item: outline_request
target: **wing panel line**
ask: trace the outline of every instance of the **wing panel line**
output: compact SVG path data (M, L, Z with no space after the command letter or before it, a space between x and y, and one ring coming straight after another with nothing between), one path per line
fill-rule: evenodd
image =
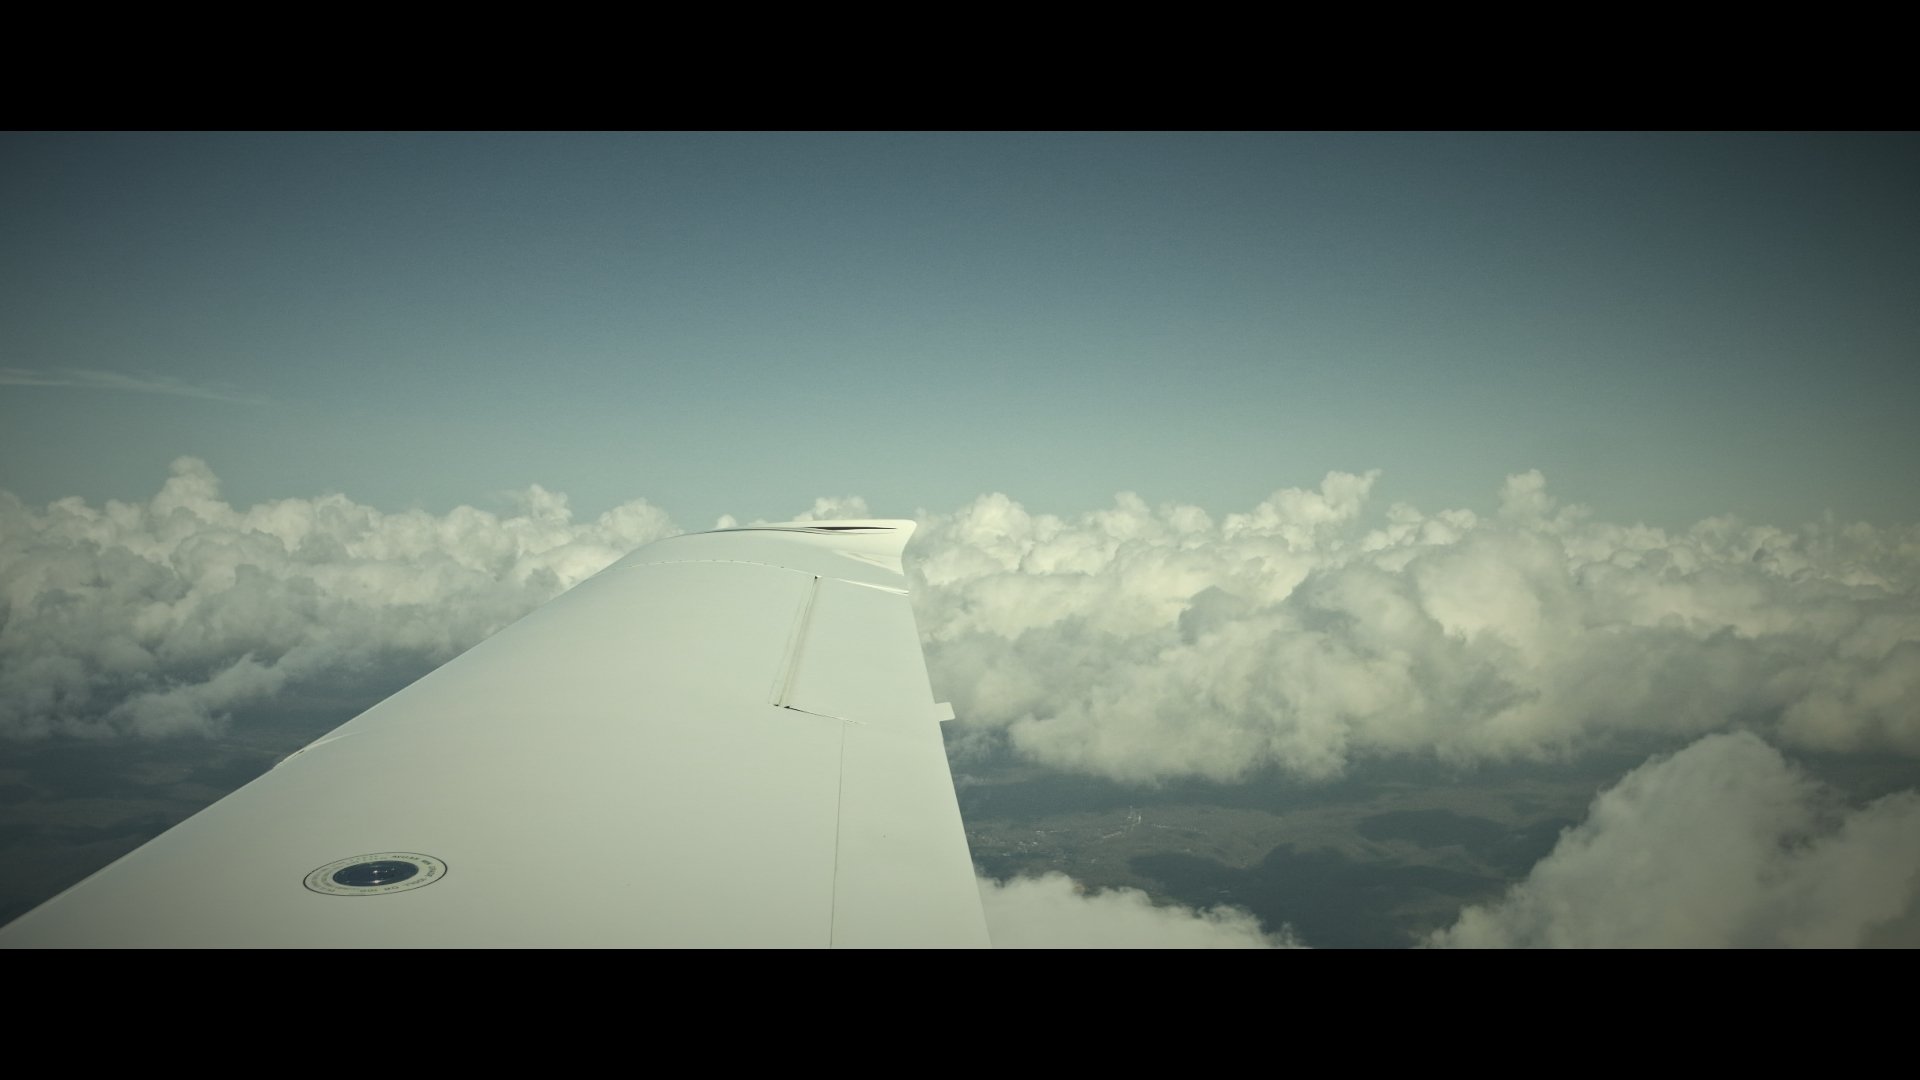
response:
M788 707L796 674L799 670L811 617L819 592L821 579L818 575L814 575L798 614L789 645L784 670L777 681L777 692L771 703L783 707Z
M844 723L840 727L840 747L837 767L832 892L829 901L829 948L834 947L834 937L837 926L837 905L840 888L840 861L841 835L844 830L841 818L843 813L846 769L845 764L847 729Z

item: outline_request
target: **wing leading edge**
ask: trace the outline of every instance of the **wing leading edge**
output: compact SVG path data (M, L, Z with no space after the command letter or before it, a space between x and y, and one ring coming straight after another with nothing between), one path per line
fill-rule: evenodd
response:
M642 548L282 762L277 768L0 930L0 945L205 946L986 946L987 934L938 724L945 712L933 703L899 561L912 521L839 521L785 524L678 536Z

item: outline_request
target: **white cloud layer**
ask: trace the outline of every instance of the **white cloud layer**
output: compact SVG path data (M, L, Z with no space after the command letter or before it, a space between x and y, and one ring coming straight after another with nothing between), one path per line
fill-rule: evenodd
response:
M1232 906L1198 910L1180 906L1156 906L1144 892L1126 888L1090 891L1063 874L1051 873L1040 877L1018 878L1003 882L978 879L991 940L996 948L1303 948L1289 927L1276 934L1264 933L1256 916Z
M1904 791L1853 810L1751 733L1709 735L1679 753L1644 764L1596 799L1585 822L1565 832L1555 849L1497 904L1467 908L1453 927L1432 937L1430 945L1477 947L1507 946L1596 947L1920 946L1920 793Z
M908 561L937 695L955 701L960 733L1052 766L1138 782L1193 775L1228 781L1272 765L1306 777L1334 776L1365 755L1417 754L1454 762L1563 758L1625 736L1685 739L1742 724L1787 749L1920 753L1920 528L1818 525L1795 531L1711 518L1682 533L1593 522L1577 508L1557 508L1536 472L1509 478L1497 516L1393 506L1369 520L1364 513L1375 475L1330 474L1317 490L1284 489L1251 510L1216 520L1193 506L1150 507L1134 495L1073 519L1032 513L1003 495L986 495L954 514L926 515ZM154 733L203 730L224 712L282 691L290 682L385 661L446 659L639 544L677 531L664 512L640 500L576 523L563 496L532 487L518 512L383 513L339 495L231 507L205 463L186 458L146 504L58 502L40 511L0 492L0 735ZM800 518L871 513L858 497L819 499Z
M587 524L573 522L564 497L531 487L518 514L504 517L462 506L440 517L417 511L387 515L338 495L274 501L239 511L219 498L217 479L202 461L183 457L156 497L141 505L110 501L101 509L67 498L38 513L5 492L0 501L0 736L158 734L205 732L232 708L269 698L293 681L399 659L439 662L451 657L635 547L674 531L665 513L643 502L628 503Z
M1003 495L986 495L954 514L927 516L907 560L936 693L955 702L962 744L1003 747L1043 764L1139 783L1192 775L1230 782L1262 767L1327 778L1368 756L1415 755L1450 762L1549 759L1658 737L1692 746L1631 773L1500 903L1468 909L1434 944L1920 944L1920 794L1908 791L1853 808L1797 771L1774 749L1920 754L1920 529L1817 524L1794 530L1710 518L1683 532L1604 524L1550 499L1537 472L1508 478L1498 515L1394 507L1364 515L1375 475L1331 474L1316 491L1290 489L1219 521L1198 509L1120 496L1112 508L1068 518L1032 513ZM401 663L423 666L449 658L637 546L678 531L663 511L640 500L576 523L563 496L531 487L516 512L383 513L339 495L231 507L205 463L184 457L152 500L95 507L71 498L39 510L0 492L0 737L162 735L211 731L232 711L308 682ZM1008 945L1288 945L1245 912L1158 907L1129 889L1089 894L1059 876L981 885L997 940ZM870 516L859 497L822 498L796 517Z
M1621 739L1690 738L1741 723L1790 748L1920 754L1920 529L1819 524L1795 531L1711 518L1681 533L1592 522L1580 507L1558 508L1536 471L1508 478L1497 516L1393 506L1371 524L1362 515L1375 475L1330 474L1317 491L1285 489L1250 511L1215 520L1194 506L1152 506L1125 494L1111 508L1070 519L1030 512L1002 495L986 495L958 513L926 518L909 564L937 695L951 698L969 736L1053 766L1138 782L1190 775L1230 781L1267 765L1312 778L1336 776L1362 755L1420 754L1453 763L1561 758Z

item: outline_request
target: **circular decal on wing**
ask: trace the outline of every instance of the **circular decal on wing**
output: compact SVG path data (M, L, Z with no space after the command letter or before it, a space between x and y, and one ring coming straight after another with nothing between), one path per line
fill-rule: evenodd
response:
M410 852L382 852L360 855L334 861L315 869L306 876L304 884L309 890L329 895L358 896L378 896L418 889L442 879L447 871L446 863L432 857Z

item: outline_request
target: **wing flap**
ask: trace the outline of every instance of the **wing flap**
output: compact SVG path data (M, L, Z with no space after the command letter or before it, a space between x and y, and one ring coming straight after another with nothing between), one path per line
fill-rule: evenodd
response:
M932 708L928 677L908 598L904 593L882 590L843 580L819 579L781 701L789 708L865 723L916 722Z
M928 712L906 724L848 724L842 763L842 786L832 943L837 947L912 947L934 942L985 948L989 940L970 858L954 858L952 853L968 849L937 721ZM925 781L936 773L947 780L942 790Z

